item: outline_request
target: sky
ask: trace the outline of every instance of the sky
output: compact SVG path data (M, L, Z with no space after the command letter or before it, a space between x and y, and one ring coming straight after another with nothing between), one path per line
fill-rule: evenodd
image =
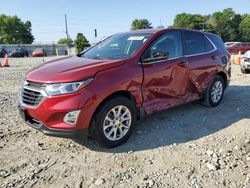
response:
M173 22L175 15L184 12L189 13L206 15L211 14L216 11L221 11L226 8L232 8L237 13L242 14L246 13L250 14L250 0L154 0L123 0L121 1L115 0L43 0L6 0L0 0L0 14L11 15L17 15L23 21L31 20L32 26L32 33L35 38L35 43L49 43L56 42L61 38L66 38L64 14L67 14L69 36L73 39L75 39L77 33L83 33L91 43L103 37L116 33L130 30L132 20L145 18L151 22L153 27L157 27L161 24L166 27L173 24ZM98 30L98 36L96 40L94 36L94 29Z

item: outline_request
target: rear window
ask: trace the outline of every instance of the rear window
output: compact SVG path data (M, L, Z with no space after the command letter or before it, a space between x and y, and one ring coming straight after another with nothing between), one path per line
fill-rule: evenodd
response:
M210 34L206 34L206 35L214 44L218 49L225 49L225 47L224 43L220 37L216 35Z

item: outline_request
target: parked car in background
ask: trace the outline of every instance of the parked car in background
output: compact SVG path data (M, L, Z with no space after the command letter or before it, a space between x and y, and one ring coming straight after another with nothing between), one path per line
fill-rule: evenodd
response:
M230 56L223 42L219 36L209 33L191 30L179 29L158 29L156 30L140 30L117 34L110 37L84 52L76 56L50 61L35 68L26 74L21 90L19 109L21 116L27 124L47 135L66 137L78 136L83 137L86 133L102 145L106 147L115 147L125 142L133 132L137 119L155 112L200 99L205 106L214 107L219 105L230 80L231 71Z
M241 72L245 74L246 74L250 73L250 50L248 51L243 55L242 54L241 61Z
M227 45L225 42L226 48L230 53L237 53L241 52L242 54L249 50L250 50L250 42L229 42Z
M237 42L225 42L225 45L226 47L236 43L239 43Z
M7 53L8 52L4 49L6 48L0 47L0 57L3 58L4 58Z
M28 50L22 47L20 47L16 49L8 55L10 56L8 57L28 57L29 55L28 51L26 51Z
M32 53L32 57L43 57L47 56L47 54L45 50L41 48L39 48L35 49Z

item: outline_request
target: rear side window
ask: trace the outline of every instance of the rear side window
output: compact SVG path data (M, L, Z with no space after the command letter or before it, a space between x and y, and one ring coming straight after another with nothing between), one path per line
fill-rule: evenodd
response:
M205 37L205 44L206 52L208 52L214 50L214 47L209 40Z
M212 51L214 48L213 46L207 38L202 33L189 31L185 31L185 43L186 55L192 55L204 53Z
M211 34L206 34L206 35L214 44L218 49L225 49L225 45L221 38L219 36Z

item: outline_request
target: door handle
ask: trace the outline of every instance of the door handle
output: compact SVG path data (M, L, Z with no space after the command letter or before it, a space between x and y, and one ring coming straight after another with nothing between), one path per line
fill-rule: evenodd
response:
M213 60L216 60L216 56L212 55L214 56L211 56L212 61Z
M181 62L177 64L180 66L183 67L188 67L188 63L186 62Z

